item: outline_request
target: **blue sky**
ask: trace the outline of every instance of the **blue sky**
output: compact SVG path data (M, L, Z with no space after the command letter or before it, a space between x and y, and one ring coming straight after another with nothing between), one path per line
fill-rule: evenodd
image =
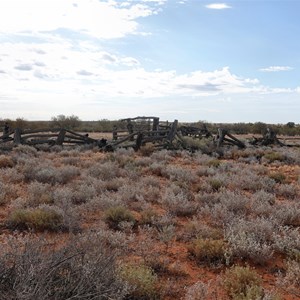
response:
M154 115L166 120L224 122L251 122L286 123L290 121L299 123L300 95L300 0L244 0L228 1L180 0L129 0L125 1L103 0L0 0L0 119L22 117L29 120L46 120L59 114L76 115L83 120L116 119L141 115Z

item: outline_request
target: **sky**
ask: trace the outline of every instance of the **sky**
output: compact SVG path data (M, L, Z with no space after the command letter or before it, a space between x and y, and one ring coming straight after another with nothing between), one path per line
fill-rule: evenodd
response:
M0 0L0 119L49 120L61 114L78 116L82 120L116 119L139 116L158 116L163 120L189 122L203 121L212 122L258 122L275 123L300 122L300 0L241 0L229 1L179 0Z

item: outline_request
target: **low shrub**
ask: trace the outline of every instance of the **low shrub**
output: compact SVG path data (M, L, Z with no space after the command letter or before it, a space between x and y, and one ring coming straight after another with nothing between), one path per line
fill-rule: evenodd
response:
M213 160L209 160L207 163L207 166L217 168L220 166L220 160L216 159L211 159Z
M116 252L96 236L89 237L80 235L66 243L54 248L52 243L28 235L24 237L10 237L9 241L1 248L0 259L0 299L11 300L20 299L24 300L41 299L45 300L64 299L108 299L123 300L128 291L126 285L116 274Z
M7 186L4 182L3 184L0 180L0 206L7 204L9 201L9 199L11 195L13 192L12 188L9 186Z
M12 168L14 165L14 163L11 157L4 155L0 155L0 169L3 168Z
M210 299L212 286L211 288L211 286L210 283L206 283L199 281L194 284L186 288L186 293L184 299L185 300L193 300L206 299Z
M30 207L36 207L42 204L49 204L53 203L53 201L51 189L51 185L34 181L35 182L30 183L28 187L28 196L27 205Z
M253 195L252 198L256 205L260 203L265 205L269 204L270 205L274 205L275 203L276 197L274 195L263 190L258 190L260 191L256 191Z
M143 265L135 265L125 264L120 266L119 274L121 279L125 281L129 286L130 292L128 296L127 295L128 299L137 300L141 299L150 300L159 299L156 289L157 280L157 276L150 267Z
M249 259L251 262L262 265L272 258L273 254L273 242L274 232L276 229L274 222L266 219L260 218L262 219L256 219L252 221L242 220L244 219L236 220L228 225L225 229L225 237L228 241L230 250L234 258L241 259Z
M151 156L151 155L155 150L155 148L153 144L149 144L149 143L143 146L139 149L139 153L143 156L147 157Z
M223 233L222 229L218 228L214 228L201 223L202 222L194 217L194 218L185 224L182 231L183 232L178 235L178 239L179 239L186 242L190 241L195 238L210 239L218 240L223 238Z
M271 163L276 161L280 161L280 162L285 160L285 158L283 154L276 152L267 152L269 153L265 153L263 157L269 162Z
M288 260L286 263L286 275L284 279L284 283L285 281L288 285L292 285L295 286L298 290L300 287L300 275L299 277L300 271L300 261L294 260Z
M289 184L282 184L278 186L275 191L276 195L284 197L289 199L293 199L297 197L298 195L298 188L297 190L296 186Z
M135 223L136 220L135 219L131 212L126 208L122 206L116 206L110 208L105 211L105 215L104 217L105 221L111 229L115 229L116 230L121 229L119 225L123 222L128 222Z
M280 172L274 172L270 174L269 177L274 180L275 180L276 183L285 183L286 181L286 177L284 173Z
M12 155L18 156L23 155L31 157L36 157L38 156L38 152L36 148L26 145L18 145L18 146L14 148L12 152L14 154Z
M26 181L37 181L43 183L49 183L53 185L57 183L64 184L68 182L80 174L79 168L71 166L66 166L59 168L52 166L51 163L46 162L37 164L33 159L25 164L23 172L24 172L24 176Z
M190 191L183 189L178 188L178 191L176 187L170 186L172 187L168 188L163 196L162 200L163 204L165 204L170 212L171 213L177 216L183 216L187 217L196 214L198 206L198 204L194 201L192 201L193 195L188 192Z
M226 262L226 250L227 246L225 242L222 240L204 239L198 238L193 241L193 243L188 248L189 253L196 259L198 263L202 263L210 265L217 265L222 264Z
M293 259L300 261L300 237L299 233L298 228L291 228L288 226L280 226L280 228L278 232L274 234L274 244L273 246L275 251L282 253Z
M227 294L231 299L242 300L258 299L262 299L264 294L263 289L261 285L261 279L257 273L253 270L248 267L236 266L231 267L233 268L228 269L225 273L225 277L223 282L224 288Z
M179 167L172 165L168 165L163 171L162 173L163 175L164 176L172 181L175 181L187 183L195 183L197 180L198 179L195 173L195 172L192 171L181 167Z
M289 203L285 204L282 204L279 206L277 208L274 212L274 215L277 219L282 225L293 226L300 226L300 205L297 203Z
M153 225L154 220L158 217L158 215L153 209L149 208L150 209L145 209L145 210L141 212L141 216L139 224L142 225L149 225L149 226Z
M209 182L211 186L214 191L218 191L220 188L224 186L222 181L221 181L217 179L212 178Z
M8 227L13 229L28 230L46 231L44 230L55 231L65 229L63 225L63 216L58 211L53 209L50 207L41 207L34 209L18 209L12 212L8 219Z
M74 183L74 190L72 194L72 203L76 205L79 205L87 202L94 198L96 195L96 191L94 187L83 182L81 183L78 182L76 185Z
M122 177L122 169L120 168L116 162L106 161L108 162L102 163L98 163L94 164L87 170L87 174L95 178L105 181L111 180L118 177Z

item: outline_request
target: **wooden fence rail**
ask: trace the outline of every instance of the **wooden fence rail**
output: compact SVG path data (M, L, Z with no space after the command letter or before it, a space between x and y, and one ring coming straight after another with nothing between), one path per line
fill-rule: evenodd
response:
M179 145L183 148L187 148L185 138L201 139L206 138L212 140L215 148L219 148L228 145L236 146L240 148L245 148L246 144L233 135L227 130L219 128L217 135L210 134L205 125L201 128L185 126L179 126L178 119L171 122L161 122L158 117L150 117L139 117L123 119L122 121L127 122L127 131L120 130L116 127L113 128L111 142L105 139L97 140L90 137L86 134L82 134L67 129L61 128L23 129L17 128L13 131L9 131L4 135L0 136L0 144L11 145L13 146L21 144L37 146L43 144L47 144L51 146L56 145L77 145L94 144L105 150L113 150L120 147L132 147L137 150L147 143L153 143L156 148L173 148ZM285 146L300 146L298 145L288 145L280 141L272 130L268 129L267 133L261 138L254 138L250 143L256 146L274 145ZM290 138L296 140L300 138Z

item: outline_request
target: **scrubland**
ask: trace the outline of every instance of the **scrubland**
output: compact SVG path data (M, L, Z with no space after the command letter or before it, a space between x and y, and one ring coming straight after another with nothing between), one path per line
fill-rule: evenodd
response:
M22 145L0 155L0 299L180 299L188 300L205 299L300 299L300 150L293 148L248 148L242 151L234 148L225 149L223 157L196 152L160 150L154 152L151 146L147 145L138 152L128 149L120 149L112 153L102 153L95 148L64 149L56 146L41 151Z

